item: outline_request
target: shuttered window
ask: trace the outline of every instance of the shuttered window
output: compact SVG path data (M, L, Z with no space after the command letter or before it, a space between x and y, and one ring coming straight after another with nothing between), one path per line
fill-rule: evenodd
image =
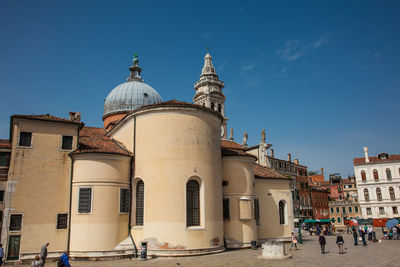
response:
M226 220L230 220L230 204L229 199L223 199L223 219Z
M79 188L79 196L78 213L91 213L91 206L92 188Z
M256 223L256 225L260 225L260 221L259 206L259 201L256 197L254 200L254 211Z
M136 186L136 208L135 225L143 225L144 219L144 184L142 180L139 180Z
M130 190L125 188L121 188L120 191L120 213L125 213L129 212L130 196Z
M192 180L187 183L186 190L186 195L187 221L187 225L188 227L193 226L199 226L200 224L200 204L199 187L199 183L196 181Z

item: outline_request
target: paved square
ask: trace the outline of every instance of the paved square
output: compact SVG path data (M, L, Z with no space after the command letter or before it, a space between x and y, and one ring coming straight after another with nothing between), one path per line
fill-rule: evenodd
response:
M300 250L290 251L287 245L287 253L293 253L292 259L276 260L270 260L260 259L256 256L261 255L261 249L254 250L248 249L235 250L217 254L193 257L171 258L158 258L145 261L141 261L137 259L130 260L128 259L112 261L76 262L71 262L72 267L88 267L92 266L105 267L117 266L120 267L134 266L153 267L168 267L177 266L181 267L204 266L249 266L253 267L258 266L345 266L400 266L399 251L400 253L400 240L384 240L380 243L368 243L367 247L353 245L353 238L351 234L343 234L345 242L346 254L338 254L338 248L336 244L336 236L326 236L327 243L326 248L327 254L321 255L317 236L305 234L304 243L298 246ZM375 229L378 231L377 238L381 239L380 229ZM54 266L56 262L51 262L45 266Z

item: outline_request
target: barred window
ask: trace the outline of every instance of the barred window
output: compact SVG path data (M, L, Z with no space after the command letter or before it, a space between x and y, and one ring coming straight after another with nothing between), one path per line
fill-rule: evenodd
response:
M144 184L142 180L140 180L137 182L136 189L136 209L135 224L138 225L143 225L144 221Z
M17 231L21 230L22 222L22 214L12 214L10 217L10 223L9 230L12 231Z
M69 150L71 150L72 149L73 137L71 136L62 136L62 149Z
M200 187L198 182L194 180L191 180L187 183L186 188L186 198L187 220L187 225L188 227L193 226L199 226L200 224L200 200L199 189Z
M256 225L260 225L260 218L259 205L259 201L256 197L254 200L254 211L256 223Z
M57 214L57 229L67 229L68 219L68 214Z
M91 200L92 194L92 188L79 188L79 196L78 213L91 213L91 206L92 198Z
M130 190L125 188L121 188L120 191L120 213L125 213L129 212L130 198Z
M30 132L20 132L19 145L19 146L26 147L30 147L31 145L32 133Z
M229 199L223 199L223 219L226 220L230 220L230 204Z
M0 166L4 166L6 167L10 165L10 161L11 153L5 152L0 152Z

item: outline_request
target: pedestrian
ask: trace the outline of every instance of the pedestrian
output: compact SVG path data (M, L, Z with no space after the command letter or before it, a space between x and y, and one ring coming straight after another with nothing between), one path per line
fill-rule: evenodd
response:
M354 245L357 246L358 244L358 235L356 230L353 230Z
M321 253L324 254L325 254L325 249L326 241L325 236L324 236L321 234L320 233L319 240L319 241L321 249Z
M46 244L42 246L40 254L40 259L42 260L42 264L44 267L48 253L47 246L48 248L49 244L48 241Z
M372 239L372 230L373 232L371 225L369 225L367 229L368 237L368 239L371 243Z
M3 264L4 250L1 243L0 244L0 266Z
M291 234L291 247L290 249L291 251L294 245L295 249L296 251L297 249L297 241L298 243L296 235L295 235L293 231Z
M393 239L398 239L398 235L397 228L395 227L392 228L393 235Z
M363 229L361 223L358 227L358 233L361 237L361 233L362 229Z
M63 255L59 258L57 265L57 267L71 267L70 263L69 262L69 252L66 250L65 250Z
M40 255L36 255L34 259L31 264L31 267L42 267L43 265L41 260L39 256Z
M344 254L343 245L344 247L344 241L342 236L341 235L341 231L339 231L339 235L337 237L336 243L337 243L339 250L339 254Z
M361 233L362 240L363 244L363 246L367 246L367 243L365 239L365 231L362 230Z
M321 229L319 225L317 225L316 230L316 234L319 235L320 235L321 231Z

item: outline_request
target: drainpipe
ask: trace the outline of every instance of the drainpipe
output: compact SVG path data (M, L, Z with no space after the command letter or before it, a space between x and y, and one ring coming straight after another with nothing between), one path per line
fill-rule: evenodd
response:
M131 158L130 165L130 177L129 175L130 181L130 197L128 225L128 234L131 240L134 247L134 257L137 258L138 256L138 250L136 246L135 242L131 233L132 226L132 222L131 218L132 214L132 203L133 191L133 187L132 189L133 184L132 180L134 175L135 169L134 170L135 156L135 150L136 146L135 142L136 138L136 116L134 116L134 124L133 143L133 154Z

